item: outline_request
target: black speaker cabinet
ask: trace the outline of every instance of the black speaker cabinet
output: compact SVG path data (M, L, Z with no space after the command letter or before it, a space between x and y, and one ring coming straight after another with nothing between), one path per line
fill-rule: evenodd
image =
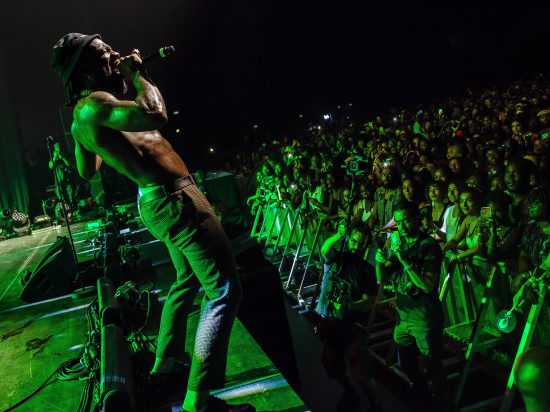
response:
M72 292L75 287L73 283L76 273L77 268L68 238L66 237L59 237L57 241L51 246L28 278L24 280L24 286L20 296L20 299L26 302L35 302L63 295Z
M243 288L243 299L238 314L239 319L256 341L294 389L300 387L300 379L284 302L284 294L277 268L264 258L261 248L255 241L255 245L237 254L236 259L240 272Z

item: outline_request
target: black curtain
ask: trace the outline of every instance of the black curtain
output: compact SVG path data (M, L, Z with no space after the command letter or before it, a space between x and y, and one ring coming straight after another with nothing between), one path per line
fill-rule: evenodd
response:
M25 171L25 159L22 148L22 139L20 127L15 106L15 95L9 80L6 65L6 53L3 47L0 50L0 209L16 209L28 214L29 204L29 198L28 189Z

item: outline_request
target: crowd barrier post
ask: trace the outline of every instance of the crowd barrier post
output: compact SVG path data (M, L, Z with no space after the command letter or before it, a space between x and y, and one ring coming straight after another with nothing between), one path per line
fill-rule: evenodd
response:
M260 219L264 211L265 204L261 204L258 208L257 212L256 213L253 225L251 231L251 235L249 236L253 237L251 238L259 236L259 233L260 233L263 226L261 226L260 231L258 234L255 232L258 226L259 222ZM265 215L264 217L264 222L265 220Z
M306 277L307 272L312 260L314 254L320 254L320 250L317 250L318 242L320 234L321 225L322 227L321 221L317 216L317 227L316 227L313 241L311 245L308 245L309 252L303 273L302 279L297 293L298 302L306 303L304 298L302 297L302 293L304 289L304 284ZM308 231L310 227L310 221L314 218L310 214L305 220L306 224L306 228L303 235L304 239L307 235ZM319 281L318 276L315 284L306 286L306 289L313 287L313 293L317 287ZM312 306L315 302L313 300L310 303Z
M265 203L259 210L258 213L262 213L263 215L262 223L260 227L260 229L257 235L258 241L259 241L263 238L266 228L268 220L268 218L271 212L271 208L269 204Z
M279 274L282 275L283 273L284 258L288 255L290 246L291 246L294 236L300 215L300 212L296 212L293 219L292 219L289 237L289 239L285 246L281 259L279 266Z
M444 257L441 273L443 276L443 281L440 288L439 299L442 303L447 324L454 324L459 323L460 320L458 312L458 308L455 293L449 293L449 291L454 291L454 283L453 278L457 277L453 274L457 268L453 268L450 272L448 266L448 260Z
M273 219L270 225L270 226L267 237L265 239L265 246L267 246L269 241L273 235L273 232L277 224L280 204L276 204L272 209L274 210Z
M531 306L523 332L515 357L514 361L507 383L502 402L500 407L499 412L508 412L510 409L512 401L517 389L514 380L514 370L521 354L530 347L538 321L548 293L547 286L543 284L539 286L539 300Z
M291 285L291 282L299 260L303 256L300 256L303 246L305 242L305 231L302 231L299 237L299 242L294 255L293 262L289 274L286 284L285 289L288 291ZM298 227L300 223L298 218L295 224L295 227ZM301 210L297 214L301 216Z
M467 348L465 354L465 363L462 369L456 391L453 403L455 409L458 409L463 393L467 377L471 367L475 354L481 351L495 346L503 340L502 335L494 333L489 329L485 328L486 317L496 284L495 277L498 268L491 264L489 275L485 285L480 303L467 344ZM458 324L445 329L446 333L452 335L452 330L462 327L464 324ZM481 339L483 332L491 335L489 339Z
M474 308L475 304L470 285L465 285L464 278L464 272L461 265L457 264L450 272L448 266L448 259L444 259L444 263L442 266L442 272L446 274L440 290L439 298L443 305L444 311L448 320L449 325L456 325L462 323L466 324L472 321L476 316ZM459 303L461 308L463 308L464 320L462 320L459 311ZM461 301L457 302L456 290L458 293L458 299ZM454 289L456 285L459 289ZM449 311L448 303L451 307Z
M279 232L276 239L271 253L270 262L273 263L274 258L276 255L277 248L279 247L282 238L284 233L284 230L289 213L292 209L287 205L286 204L282 204L282 208L284 209L284 215L282 219L282 222L279 227ZM269 240L267 240L265 247L269 246ZM277 220L279 216L279 212L277 215ZM287 244L289 243L288 241Z

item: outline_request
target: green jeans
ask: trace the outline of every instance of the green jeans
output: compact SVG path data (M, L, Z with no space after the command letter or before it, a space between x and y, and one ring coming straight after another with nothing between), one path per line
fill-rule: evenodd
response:
M242 290L235 263L228 239L221 225L207 200L200 190L193 184L168 195L158 196L150 196L146 194L138 200L141 218L152 235L164 243L167 247L176 270L176 278L171 287L162 311L156 357L161 359L178 356L185 350L187 318L200 287L204 289L205 295L201 304L201 312L195 339L188 389L196 391L207 390L223 387L226 367L229 339L232 327L242 296Z

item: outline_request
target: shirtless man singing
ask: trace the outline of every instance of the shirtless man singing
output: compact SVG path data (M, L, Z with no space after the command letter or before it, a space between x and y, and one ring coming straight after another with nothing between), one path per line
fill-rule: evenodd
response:
M124 58L103 41L99 35L86 35L71 33L62 37L53 48L51 64L54 70L63 81L67 103L75 106L71 131L75 141L75 153L79 175L89 180L104 162L136 183L139 188L138 204L143 222L153 235L166 244L176 270L176 278L171 287L162 312L155 363L151 373L152 381L162 382L171 376L176 358L184 353L188 312L201 286L205 291L192 359L190 374L182 410L192 412L242 411L253 412L255 408L249 404L229 405L209 394L212 389L223 387L230 333L242 296L242 290L228 240L209 203L196 186L183 160L157 130L167 122L167 113L162 94L146 74L137 49ZM125 93L127 85L136 89L136 100L120 100L116 97Z

